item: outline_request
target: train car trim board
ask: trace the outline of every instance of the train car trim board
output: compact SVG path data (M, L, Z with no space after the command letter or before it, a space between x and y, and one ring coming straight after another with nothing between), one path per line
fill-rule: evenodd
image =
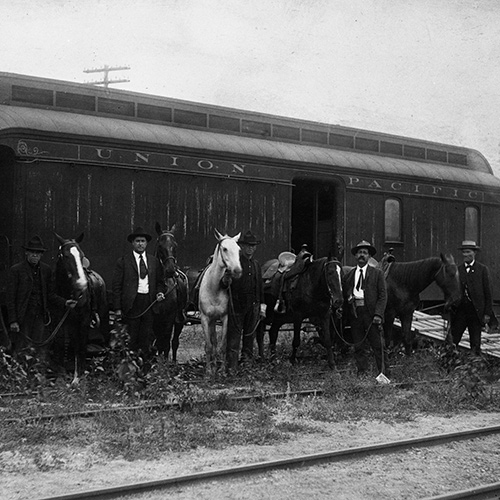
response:
M382 163L379 156L361 153L340 151L317 147L305 147L292 144L231 136L224 136L211 132L187 130L150 124L127 122L125 127L118 119L85 116L78 122L74 115L50 110L33 110L29 108L12 108L0 106L0 141L14 150L19 157L44 158L157 168L162 168L180 173L187 172L207 173L249 180L262 178L280 182L290 183L293 176L293 164L297 162L324 170L330 166L336 169L335 173L344 179L347 189L359 189L442 197L500 203L500 180L486 173L403 159L387 158ZM63 135L85 137L104 137L107 142L126 143L134 142L148 145L150 149L132 150L116 147L34 141L27 139L8 138L12 131L33 130L38 134ZM286 162L288 172L278 171L269 165L262 166L238 162L230 162L208 157L195 158L155 152L160 148L209 151L234 155L240 158L257 156L273 163ZM499 189L499 194L486 193L477 189L472 190L454 187L462 183ZM380 177L352 175L352 171L371 172ZM401 182L401 178L417 178L417 182Z

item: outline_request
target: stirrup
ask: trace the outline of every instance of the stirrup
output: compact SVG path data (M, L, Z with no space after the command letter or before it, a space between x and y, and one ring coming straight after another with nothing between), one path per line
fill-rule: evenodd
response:
M275 305L274 309L274 313L275 312L279 314L283 314L286 312L286 308L283 300L278 300Z

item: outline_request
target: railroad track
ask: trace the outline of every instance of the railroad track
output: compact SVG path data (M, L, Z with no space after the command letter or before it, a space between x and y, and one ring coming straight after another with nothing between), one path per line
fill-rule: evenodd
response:
M396 453L415 448L437 446L457 441L469 440L496 434L500 434L500 425L449 433L438 434L417 438L394 441L359 447L298 456L292 458L273 460L204 472L170 477L157 480L121 485L115 487L83 491L50 497L45 497L37 500L75 500L88 499L115 498L131 494L138 494L156 490L166 491L171 488L176 488L218 480L225 480L229 478L250 476L275 470L314 466L320 464L359 459L374 455ZM431 500L442 500L468 498L497 498L500 493L500 482L435 497Z
M108 414L131 411L178 409L181 407L181 403L174 400L173 401L160 403L146 403L138 405L109 407L89 409L73 412L44 414L13 418L6 418L2 421L7 424L15 424L23 422L38 422L69 419L74 418L88 418ZM261 393L227 397L225 401L235 403L243 403L255 401L262 401L270 399L281 399L292 397L322 396L324 392L322 389L308 389L299 391L267 392ZM447 379L435 379L435 380L404 382L390 385L393 387L408 388L415 385L430 384L450 381ZM194 401L191 405L198 405L214 403L218 401L217 397L211 399ZM224 394L220 392L219 397Z

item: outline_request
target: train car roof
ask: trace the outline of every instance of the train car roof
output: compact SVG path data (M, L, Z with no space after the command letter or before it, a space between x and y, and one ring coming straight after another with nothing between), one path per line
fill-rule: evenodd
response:
M167 149L192 150L207 153L230 155L258 163L284 163L297 168L297 164L304 164L339 168L359 174L366 173L400 177L412 177L434 181L476 185L491 188L500 188L500 179L493 176L489 170L460 166L443 165L435 162L413 160L332 148L235 135L127 120L43 109L0 105L0 141L12 137L22 137L34 135L48 139L62 139L67 142L81 142L83 137L85 142L94 139L109 146L119 144L155 151Z
M385 157L398 157L412 160L454 165L472 170L493 173L486 159L477 151L467 148L424 140L342 126L286 117L147 94L117 89L10 73L0 72L0 104L57 110L81 115L85 114L199 130L210 130L218 133L235 135L344 150L370 154L379 154Z

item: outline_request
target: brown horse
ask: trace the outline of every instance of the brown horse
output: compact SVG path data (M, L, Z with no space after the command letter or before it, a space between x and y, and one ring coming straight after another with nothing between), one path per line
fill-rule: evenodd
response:
M336 260L330 260L326 258L314 260L307 264L303 272L297 276L297 282L289 294L289 299L285 314L275 313L273 309L277 299L266 287L265 296L267 307L265 323L270 324L269 337L270 351L271 357L275 357L278 332L282 325L286 323L293 323L294 333L290 361L295 364L297 351L300 345L300 333L302 323L307 317L319 327L323 344L327 352L328 365L333 369L334 363L330 327L332 314L342 307L343 301L341 273L342 269L340 263ZM257 341L259 348L259 355L263 356L263 324L257 332ZM263 274L273 261L269 261L262 267Z
M107 343L109 339L109 327L108 308L106 294L106 286L101 276L95 272L88 269L89 263L79 245L83 238L83 232L77 239L67 239L55 234L60 244L56 265L55 280L56 293L66 299L76 300L75 308L57 312L60 319L65 318L61 327L62 347L59 345L59 353L62 349L62 363L74 361L74 374L73 383L77 383L86 366L87 346L91 329L99 329L101 338Z
M411 354L415 336L411 329L413 314L420 302L419 294L434 281L440 287L444 294L445 300L444 309L446 311L460 300L461 293L457 267L452 255L442 255L439 257L433 257L421 260L409 262L393 262L386 278L388 298L385 314L384 328L387 345L394 347L396 343L393 337L393 324L396 317L400 318L402 330L402 339L407 355Z
M154 316L153 328L156 339L156 349L168 359L170 348L172 349L172 362L177 363L177 352L179 345L179 338L184 325L188 294L188 278L180 269L177 264L177 243L174 235L175 225L167 230L162 230L161 225L157 222L155 227L158 235L156 251L156 256L162 265L163 271L163 277L166 285L165 300L159 303L158 311Z

